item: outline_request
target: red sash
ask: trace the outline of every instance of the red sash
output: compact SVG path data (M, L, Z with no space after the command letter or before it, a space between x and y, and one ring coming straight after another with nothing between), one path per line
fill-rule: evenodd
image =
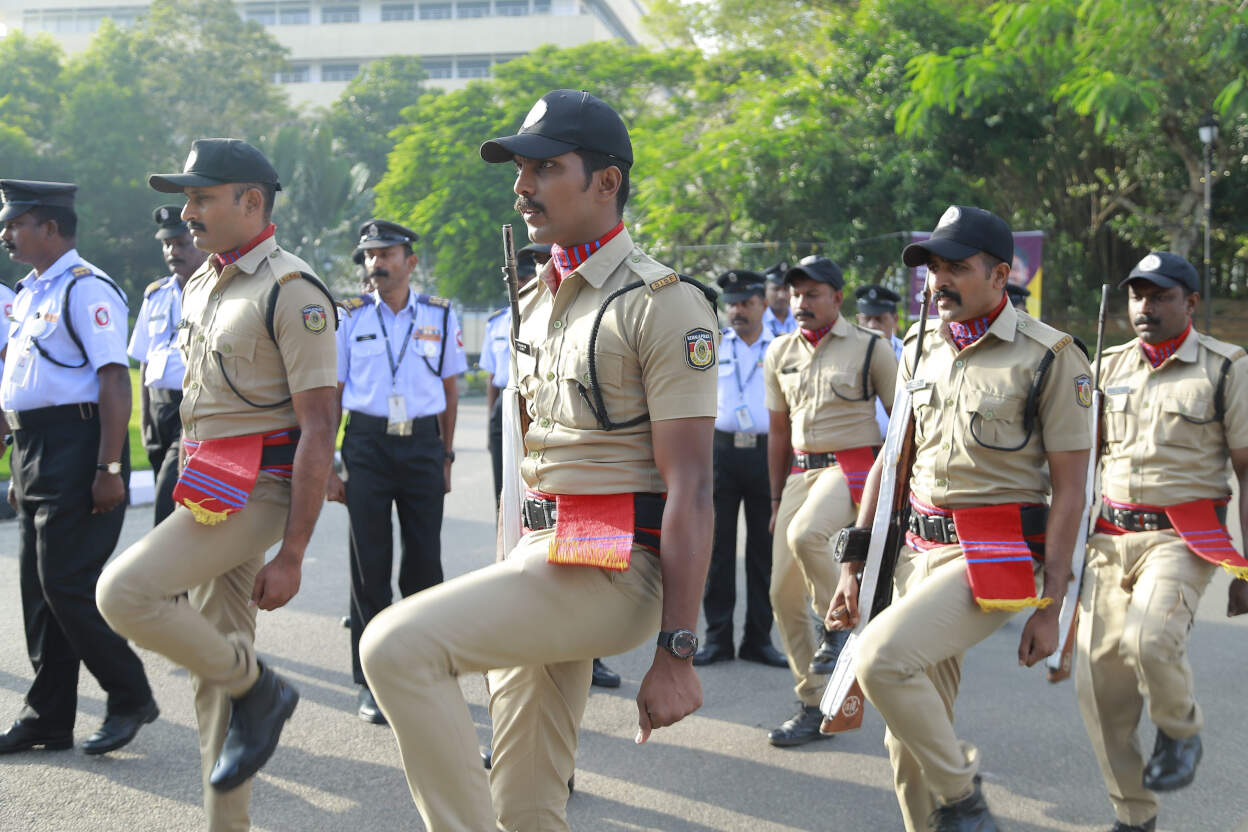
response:
M555 495L556 513L555 534L549 545L547 562L552 564L586 566L621 572L629 568L635 531L634 508L634 493L600 495Z
M856 507L862 503L862 497L868 474L874 462L876 449L870 445L856 448L841 450L834 453L835 458L849 486L852 500Z
M1103 498L1107 504L1117 508L1153 513L1164 513L1173 527L1193 554L1208 562L1221 566L1234 577L1243 580L1248 580L1248 562L1234 547L1226 528L1217 518L1216 505L1227 505L1229 498L1216 501L1209 499L1198 500L1164 507L1124 503ZM1115 525L1103 517L1097 518L1096 532L1117 535L1131 532Z
M295 440L291 428L264 434L256 434L199 441L184 440L188 458L172 495L175 502L189 508L196 522L206 525L216 525L244 507L261 469L261 460L264 446L293 444ZM265 466L264 471L289 477L289 466Z

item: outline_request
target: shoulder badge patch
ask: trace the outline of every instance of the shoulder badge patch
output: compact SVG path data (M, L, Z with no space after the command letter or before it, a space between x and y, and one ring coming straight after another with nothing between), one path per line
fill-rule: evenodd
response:
M696 328L688 331L684 334L686 352L685 357L689 366L696 370L706 370L715 364L714 336L710 329L702 328Z
M75 276L80 277L92 275L93 271L88 267L84 265L79 265L71 268L71 273Z
M325 310L323 306L318 304L310 304L302 308L303 324L307 330L314 333L320 333L326 329L327 322L327 318Z
M1082 407L1087 408L1091 406L1093 398L1092 389L1092 382L1088 375L1084 374L1079 376L1074 380L1077 403Z
M653 293L665 287L679 282L679 279L677 275L673 273L666 276L649 284L649 288Z
M444 297L432 296L428 296L425 299L428 304L439 307L450 307L450 300Z

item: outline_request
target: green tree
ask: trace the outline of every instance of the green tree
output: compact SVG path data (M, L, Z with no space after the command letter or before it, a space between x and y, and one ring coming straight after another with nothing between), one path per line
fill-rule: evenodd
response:
M390 133L403 122L402 109L416 103L426 91L422 84L427 77L418 56L393 56L369 62L330 107L324 120L337 139L342 153L353 161L364 165L368 172L368 185L373 187L385 172L387 156L394 145Z

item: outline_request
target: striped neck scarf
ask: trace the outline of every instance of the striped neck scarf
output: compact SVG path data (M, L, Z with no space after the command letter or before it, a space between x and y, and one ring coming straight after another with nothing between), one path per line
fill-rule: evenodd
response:
M1168 339L1158 344L1152 345L1140 340L1139 344L1143 353L1153 368L1160 366L1163 362L1177 351L1184 342L1192 330L1190 319L1188 325L1182 333L1174 338Z
M273 236L275 232L275 224L270 223L261 233L244 245L231 251L211 255L210 260L213 267L218 275L222 272L226 265L232 264L244 256L265 240Z
M561 280L588 260L590 256L623 231L624 225L622 221L599 239L565 248L559 244L552 245L551 254L552 261L556 264L557 278Z
M949 334L960 351L965 349L979 339L985 334L1004 308L1007 301L1007 295L1003 293L1002 297L995 309L986 315L962 322L949 322Z
M832 329L836 322L835 317L833 322L816 330L812 330L804 328L800 329L801 334L813 347L817 347L823 337Z

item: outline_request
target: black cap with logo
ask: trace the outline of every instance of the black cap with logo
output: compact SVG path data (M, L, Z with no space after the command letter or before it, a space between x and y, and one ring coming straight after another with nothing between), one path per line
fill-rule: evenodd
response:
M1199 292L1201 288L1200 278L1195 268L1183 257L1172 252L1157 251L1146 255L1131 271L1128 277L1119 283L1119 289L1137 278L1149 281L1163 288L1183 286L1192 292Z
M158 240L162 240L179 237L189 232L189 226L182 220L181 215L182 206L170 204L157 207L153 212L153 220L159 226L154 236Z
M837 264L828 258L822 256L810 255L799 261L798 265L790 267L786 272L784 278L785 284L791 284L795 279L806 278L831 285L836 290L842 289L844 281L841 269Z
M897 314L897 305L901 300L901 295L885 287L873 284L859 287L855 292L858 312L865 315Z
M785 286L785 275L790 267L788 261L782 261L767 268L763 273L766 282L775 286Z
M1013 262L1014 246L1013 234L1003 219L984 209L966 206L950 206L944 213L928 240L912 243L903 250L903 263L912 268L927 264L933 254L950 261L963 260L981 252L989 254L1006 263Z
M731 270L721 274L716 278L716 282L721 288L720 300L726 304L743 302L754 296L763 296L765 289L765 281L763 276L756 272L745 270Z
M1011 304L1016 307L1021 307L1025 306L1025 300L1031 293L1026 287L1012 283L1007 283L1005 288Z
M394 222L374 218L363 223L358 229L359 240L356 248L361 251L371 249L384 248L396 245L411 244L419 239L418 234L410 229Z
M4 222L22 215L35 207L40 206L73 208L75 191L79 190L77 184L28 180L0 179L0 198L3 202L0 206L0 222Z
M273 185L275 190L282 190L276 170L260 150L245 141L229 138L209 138L194 141L181 174L153 174L148 177L149 185L155 190L166 193L179 193L188 187L207 187L229 183L256 183Z
M480 148L481 157L487 162L498 163L510 161L517 155L532 159L547 159L580 149L608 155L631 165L634 159L627 128L618 113L604 102L587 92L562 89L545 94L531 109L517 134L485 141Z

